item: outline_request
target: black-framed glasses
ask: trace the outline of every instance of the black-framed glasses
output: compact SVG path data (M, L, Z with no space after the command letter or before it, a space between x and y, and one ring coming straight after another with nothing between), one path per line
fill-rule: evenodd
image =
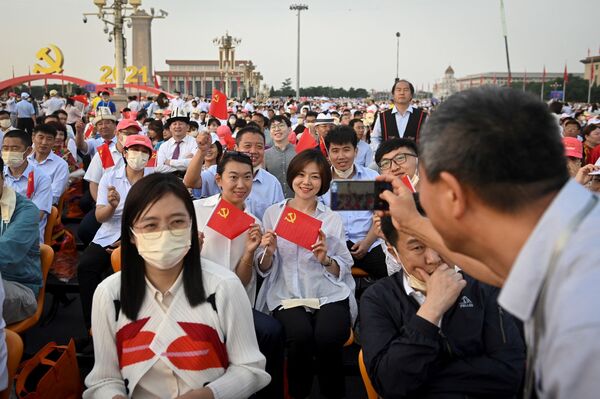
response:
M411 153L399 153L401 154L397 154L394 158L388 159L384 159L380 161L379 166L380 170L385 170L389 169L392 165L392 161L396 166L399 166L403 164L407 161L407 157L411 156L412 157L416 157L416 155Z

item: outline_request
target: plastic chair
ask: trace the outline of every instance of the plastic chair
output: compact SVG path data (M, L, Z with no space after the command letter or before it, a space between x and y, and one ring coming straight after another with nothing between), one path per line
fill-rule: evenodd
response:
M57 224L59 222L60 218L59 212L57 207L53 206L50 214L47 218L47 223L44 232L44 244L48 245L52 245L52 233L54 228Z
M65 189L65 191L61 196L59 199L57 206L58 215L57 216L57 222L59 225L62 221L62 217L64 210L64 205L66 194L67 191Z
M15 374L23 355L24 348L24 344L20 336L16 333L10 330L5 330L6 335L7 355L8 384L6 389L0 392L0 399L8 399L13 386Z
M350 328L350 334L348 339L344 345L344 347L346 347L352 345L354 342L354 334L352 328Z
M373 387L367 372L363 357L363 353L362 348L359 353L358 358L359 367L361 375L367 394L368 399L375 399L379 398L379 396Z
M121 267L121 247L119 246L112 252L111 257L111 265L115 273L120 271Z
M37 324L43 312L45 297L45 293L47 277L49 271L54 259L54 250L48 245L44 244L40 244L40 253L42 273L42 286L39 291L37 302L37 308L35 313L28 318L7 326L6 328L16 333L22 333Z

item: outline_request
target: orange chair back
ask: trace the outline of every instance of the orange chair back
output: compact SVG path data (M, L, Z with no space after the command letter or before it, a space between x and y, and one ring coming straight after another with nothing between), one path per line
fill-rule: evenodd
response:
M112 252L111 257L111 263L113 270L115 273L120 271L121 269L121 247L119 246Z
M358 357L359 367L362 378L363 379L363 383L367 392L368 399L375 399L380 398L372 385L372 384L368 375L364 361L363 356L363 352L361 348Z
M0 392L0 399L8 399L12 388L16 371L21 361L24 349L24 345L20 336L16 333L7 329L5 330L6 336L6 341L8 358L7 361L8 381L8 385L6 389Z
M47 223L44 232L44 244L48 245L52 245L52 233L54 228L57 224L60 218L59 216L59 212L57 207L53 206L50 214L47 218Z
M356 278L365 278L369 276L369 274L364 270L358 267L352 267L351 270L352 276Z
M21 321L7 326L6 328L16 333L22 333L35 325L39 320L43 312L47 276L54 259L54 250L48 245L44 244L40 244L40 253L42 273L42 286L39 291L37 302L37 308L35 314L26 319Z

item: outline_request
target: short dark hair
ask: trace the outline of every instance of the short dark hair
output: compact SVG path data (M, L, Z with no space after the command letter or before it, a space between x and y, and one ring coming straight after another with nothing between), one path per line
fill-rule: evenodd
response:
M584 138L586 137L592 132L597 129L600 129L600 124L588 124L583 130L582 134Z
M321 178L321 187L316 196L320 196L326 193L329 189L332 178L332 175L329 163L325 157L320 151L312 149L308 149L299 153L293 157L288 166L286 177L287 184L291 188L294 179L303 169L306 165L312 162L316 163L319 170L319 174Z
M53 127L54 127L58 135L58 132L61 132L65 134L65 138L66 140L67 131L66 126L59 122L51 121L46 124Z
M122 311L130 320L136 320L139 312L144 301L146 289L145 278L145 264L133 241L131 229L143 212L167 194L173 194L183 202L192 223L191 230L191 246L183 260L182 278L185 295L192 308L206 301L206 296L203 283L198 230L194 207L188 191L180 179L171 174L163 173L154 173L142 178L131 187L124 204L121 228L121 256L122 260L120 298Z
M33 129L33 136L37 133L41 133L50 135L56 139L57 131L56 127L51 124L38 124L40 125L36 125Z
M253 124L248 124L248 125L241 129L237 132L235 140L238 146L241 141L242 137L246 134L257 134L261 136L263 140L263 144L265 141L265 136L261 129L257 126Z
M382 142L378 148L375 154L375 161L378 165L384 155L390 152L397 150L398 148L405 147L409 148L414 154L414 155L418 156L418 151L416 143L412 139L398 138L395 138Z
M10 116L10 112L9 112L5 110L0 110L0 115L6 115Z
M280 115L275 115L269 122L269 128L273 122L285 123L288 128L291 127L291 123L289 119L287 117Z
M67 112L64 110L60 109L55 111L51 114L57 116L61 114L65 116L68 116Z
M332 130L328 132L325 138L325 143L328 150L331 144L341 145L350 143L355 149L358 143L358 139L354 130L350 126L338 125L340 126L335 126Z
M401 82L407 83L409 85L410 93L411 91L411 96L414 96L415 90L415 89L412 83L405 79L397 79L394 83L392 87L391 92L393 94L395 90L396 85Z
M29 133L25 131L17 129L14 129L9 131L5 133L4 138L4 139L9 138L15 138L20 139L23 144L27 147L31 147L32 145L32 135Z
M46 115L42 117L43 122L41 123L48 123L47 121L48 119L52 119L58 121L59 121L58 115L56 114L52 114L50 115Z
M309 111L311 110L307 111L307 112L305 116L308 117L313 117L317 118L318 117L318 113L315 111Z
M221 126L221 123L218 119L214 118L210 118L207 123L207 126L209 126L213 123L215 123L218 125L216 126Z
M359 122L364 123L362 120L363 119L358 118L354 118L349 121L349 126L352 128L354 128L354 125Z
M254 171L251 159L249 155L236 151L228 151L223 155L222 159L218 162L216 172L217 174L222 175L224 172L226 165L230 162L236 162L249 165L252 172Z
M512 89L487 86L468 90L453 95L440 105L423 127L419 148L421 165L425 170L428 180L436 182L444 170L450 173L459 181L467 186L489 206L502 211L513 212L548 194L559 190L569 179L563 145L555 119L550 113L547 106L532 94Z
M563 124L564 126L565 127L570 124L574 124L578 126L576 127L580 127L580 125L578 121L576 119L572 118L567 118L564 122Z
M382 216L380 222L380 228L387 242L395 247L398 241L399 233L397 229L393 225L391 216Z
M199 129L199 125L198 123L194 121L190 121L188 124L190 128L195 128L197 130Z

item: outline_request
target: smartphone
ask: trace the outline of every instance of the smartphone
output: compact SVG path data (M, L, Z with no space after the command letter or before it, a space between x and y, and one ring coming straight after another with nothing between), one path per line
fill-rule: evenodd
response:
M386 201L382 200L379 196L383 191L388 190L392 191L392 187L390 183L382 181L368 180L351 180L333 180L330 187L331 203L331 210L347 211L366 210L370 211L377 210L389 210L389 205Z

